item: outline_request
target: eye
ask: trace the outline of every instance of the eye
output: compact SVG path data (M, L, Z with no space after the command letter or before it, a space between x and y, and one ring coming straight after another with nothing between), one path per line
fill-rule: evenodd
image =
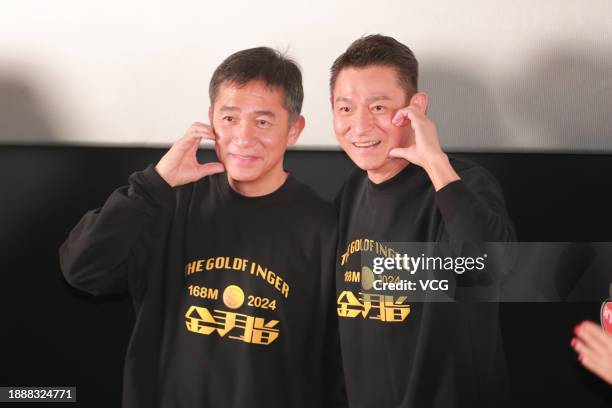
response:
M268 120L262 119L258 119L257 121L257 125L261 127L268 127L272 125Z
M225 122L226 122L230 123L235 122L235 118L232 116L225 116L221 119Z
M344 113L349 113L351 109L349 108L351 107L346 106L342 106L338 108L338 111Z
M381 105L376 105L372 107L372 110L375 112L381 112L385 111L385 106Z

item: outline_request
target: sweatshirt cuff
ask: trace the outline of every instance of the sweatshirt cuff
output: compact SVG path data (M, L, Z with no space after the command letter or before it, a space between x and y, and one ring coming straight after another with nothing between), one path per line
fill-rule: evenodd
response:
M474 198L472 193L462 180L456 180L443 187L443 188L436 192L435 199L439 210L445 222L449 224L453 222L458 215L466 211L469 207L470 203Z
M161 177L152 164L151 164L142 172L143 178L147 185L147 189L150 195L161 205L165 207L174 207L176 202L176 194L174 189Z

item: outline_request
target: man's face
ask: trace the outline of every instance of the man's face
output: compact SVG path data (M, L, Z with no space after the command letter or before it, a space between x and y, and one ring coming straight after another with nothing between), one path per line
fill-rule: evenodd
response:
M399 84L397 74L394 68L383 66L371 66L362 68L349 67L341 70L337 78L333 91L332 98L334 129L340 145L358 167L369 172L378 172L383 173L396 165L399 159L389 158L388 154L391 149L406 146L410 135L410 126L404 127L397 127L391 122L397 110L407 105L405 89Z
M264 190L278 181L283 173L283 158L287 145L295 143L303 127L302 116L291 125L289 123L289 113L284 106L284 95L281 90L269 87L261 81L256 80L243 85L228 83L222 83L219 87L214 105L209 111L210 122L216 133L216 152L219 159L225 166L231 181L252 185Z

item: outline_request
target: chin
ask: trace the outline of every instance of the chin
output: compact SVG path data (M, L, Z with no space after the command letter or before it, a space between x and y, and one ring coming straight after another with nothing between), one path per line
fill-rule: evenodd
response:
M231 179L240 182L248 182L257 180L261 175L261 171L258 169L247 169L234 166L229 166L227 169L227 173Z
M357 157L352 156L351 159L355 164L358 167L362 170L367 171L375 170L381 167L385 162L384 158L383 160L372 158L366 158L357 156Z

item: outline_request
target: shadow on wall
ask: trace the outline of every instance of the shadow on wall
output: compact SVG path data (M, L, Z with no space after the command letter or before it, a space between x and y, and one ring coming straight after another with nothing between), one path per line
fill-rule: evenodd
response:
M456 151L491 151L485 146L507 146L513 134L504 127L502 119L490 89L468 74L452 69L443 68L453 64L438 63L428 67L423 68L419 88L429 95L429 102L428 115L435 122L443 148Z
M430 115L437 125L443 146L455 151L571 152L575 153L586 152L599 153L612 152L612 53L602 50L587 53L583 51L572 52L554 48L538 53L539 57L494 89L480 81L471 74L448 68L453 66L452 62L437 61L423 68L420 88L430 95Z
M44 183L50 191L30 191L25 187L32 181L31 185L41 186L41 184L33 181L50 176L48 169L44 162L23 163L20 156L3 154L3 165L15 171L13 175L5 175L0 182L0 194L3 198L0 225L2 236L0 243L3 249L13 256L22 252L32 233L44 223L43 216L51 216L45 210L44 200L47 194L56 192L58 187ZM5 143L12 144L52 143L58 138L51 121L43 109L39 93L25 78L12 73L8 73L0 67L0 149L11 149L1 145Z
M6 142L18 144L35 142L40 143L48 143L57 139L51 120L46 114L40 96L36 89L21 77L13 74L8 74L0 72L0 143Z
M547 146L563 146L554 150L576 153L581 152L596 152L600 153L612 151L612 55L609 51L600 50L586 54L583 50L570 52L566 49L551 49L541 53L542 56L535 65L527 67L512 80L508 81L506 94L507 98L506 104L514 121L524 121L540 136ZM568 146L580 146L577 150Z

